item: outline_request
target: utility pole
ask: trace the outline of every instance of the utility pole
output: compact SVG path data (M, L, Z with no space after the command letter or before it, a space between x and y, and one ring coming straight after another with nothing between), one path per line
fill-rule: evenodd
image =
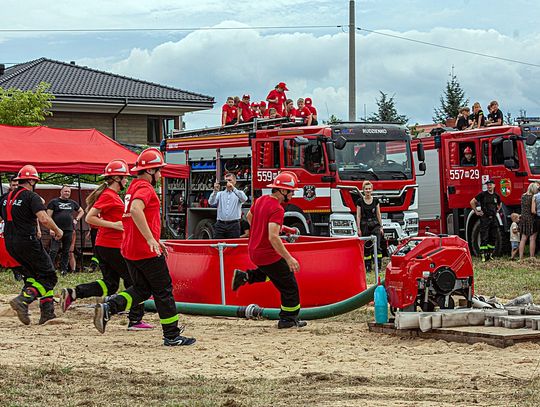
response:
M356 121L356 88L355 65L355 37L356 33L355 18L355 0L350 0L349 5L349 116L348 120L352 122L352 121Z

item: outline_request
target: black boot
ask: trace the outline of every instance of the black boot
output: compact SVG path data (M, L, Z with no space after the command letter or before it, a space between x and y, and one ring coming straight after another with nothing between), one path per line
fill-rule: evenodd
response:
M47 298L43 299L40 300L40 308L41 314L39 322L40 325L44 324L48 321L52 319L56 318L56 316L54 310L54 300L51 296Z
M365 269L366 273L370 273L372 270L372 262L369 260L364 262L365 266Z
M11 308L16 312L19 319L23 324L28 325L30 324L30 317L28 309L29 304L35 300L37 296L37 290L32 287L26 287L19 295L11 300L10 303Z

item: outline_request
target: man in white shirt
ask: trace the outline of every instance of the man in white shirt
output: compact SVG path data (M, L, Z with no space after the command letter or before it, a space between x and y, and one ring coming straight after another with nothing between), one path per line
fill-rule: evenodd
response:
M236 175L229 173L224 176L226 184L225 190L221 191L220 183L214 183L214 190L210 196L208 201L211 206L217 206L217 221L214 227L214 239L239 238L241 234L240 224L242 204L247 201L247 197L244 192L236 188Z

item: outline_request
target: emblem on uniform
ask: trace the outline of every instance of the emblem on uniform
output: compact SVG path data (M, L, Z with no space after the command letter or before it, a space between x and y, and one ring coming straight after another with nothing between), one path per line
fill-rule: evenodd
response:
M505 197L509 196L511 194L512 190L512 185L511 180L507 178L503 178L500 182L500 186L501 194Z
M308 201L315 199L316 195L316 190L315 186L311 185L307 185L303 187L303 197Z

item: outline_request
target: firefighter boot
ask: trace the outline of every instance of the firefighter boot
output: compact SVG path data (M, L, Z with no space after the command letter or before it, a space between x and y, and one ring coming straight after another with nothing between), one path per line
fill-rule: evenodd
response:
M247 273L239 269L235 269L233 273L232 286L232 291L235 291L240 287L248 283L248 277Z
M10 301L10 305L12 309L16 312L19 319L23 324L28 325L31 323L28 308L29 304L33 302L36 298L38 293L36 289L32 287L26 287L22 292L22 293Z
M365 269L366 273L370 273L372 270L372 261L370 260L366 260L364 261Z
M40 307L41 315L39 320L39 324L42 325L46 323L48 321L52 319L56 318L56 316L54 310L54 300L51 296L46 298L42 298L40 301Z

